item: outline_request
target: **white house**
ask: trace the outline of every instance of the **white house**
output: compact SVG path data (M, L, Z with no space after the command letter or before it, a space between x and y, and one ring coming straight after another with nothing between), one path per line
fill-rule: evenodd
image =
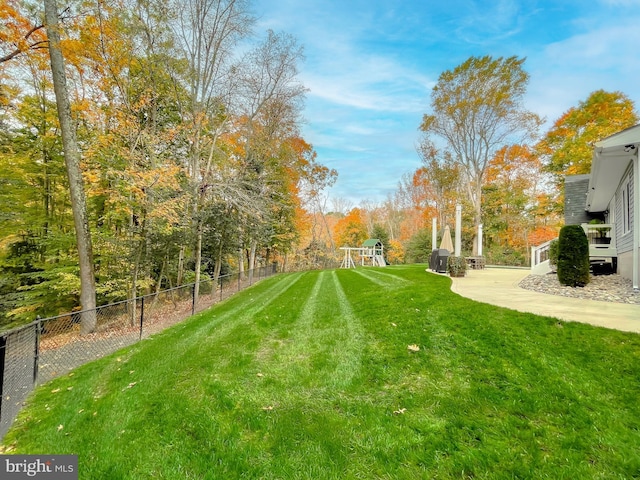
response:
M639 158L640 142L640 124L615 134L595 144L586 200L585 210L589 213L603 213L607 224L613 225L614 233L618 272L621 276L631 279L635 289L639 289L640 253L640 162Z

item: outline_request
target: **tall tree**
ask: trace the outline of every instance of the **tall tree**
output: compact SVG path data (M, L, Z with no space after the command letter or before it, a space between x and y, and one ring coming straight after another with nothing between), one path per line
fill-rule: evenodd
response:
M297 155L288 155L284 153L289 149L283 147L289 140L297 136L301 105L306 88L297 80L298 64L303 60L302 49L294 37L286 34L277 34L269 30L266 39L244 57L237 70L239 74L237 104L241 122L244 154L243 163L243 176L253 199L252 206L258 205L268 198L271 208L263 209L265 213L258 218L247 217L248 223L240 226L244 231L250 252L248 266L252 269L258 242L256 234L264 231L265 223L273 225L269 219L274 212L274 207L285 213L280 209L283 205L281 192L286 191L287 187L283 183L283 169L289 159L295 159Z
M540 186L543 185L540 161L528 146L514 145L499 150L488 165L483 193L485 200L483 211L483 224L486 237L487 255L494 263L525 264L529 256L529 234L536 226L535 205ZM504 258L505 252L510 252L509 258Z
M321 238L325 237L328 241L331 253L335 254L335 244L327 220L326 203L328 199L328 195L324 193L324 190L330 187L336 182L338 174L335 169L330 169L315 162L315 152L303 166L304 170L301 180L300 192L302 202L304 207L311 212L311 235L310 248L312 257L316 257L317 249L321 247ZM323 251L328 245L322 245Z
M476 226L481 223L482 209L482 185L488 163L498 149L509 143L519 143L534 134L541 123L538 116L524 108L523 103L529 76L522 68L524 60L514 57L493 59L489 56L470 58L454 69L441 74L431 96L432 113L424 116L421 129L425 134L425 141L430 141L433 135L443 139L455 162L460 164L466 177L469 197L474 209L474 221ZM477 248L474 240L474 253Z
M432 142L425 140L417 148L422 161L422 167L417 170L414 175L414 181L424 183L431 202L437 212L439 225L452 225L455 213L455 207L459 199L459 194L461 190L461 180L460 165L455 162L450 152L438 150Z
M77 241L81 288L80 299L82 308L84 312L81 320L81 333L91 333L96 327L96 294L92 244L86 205L82 172L80 168L80 151L77 143L75 126L72 116L66 81L65 64L60 47L60 38L57 6L55 0L45 0L45 21L48 38L52 75L63 144L65 161L69 183L70 195Z
M235 68L232 64L234 46L249 34L254 21L249 12L247 0L189 0L185 2L175 0L171 5L177 19L173 23L177 46L188 65L187 79L188 102L183 107L183 114L190 127L186 130L189 148L189 162L188 167L193 199L191 208L196 234L195 259L195 278L197 299L200 277L203 228L201 209L206 199L225 197L226 182L220 182L214 175L215 160L220 152L218 142L227 124L229 103L235 87ZM222 191L212 192L215 186L222 187Z
M622 92L607 92L603 90L598 90L591 93L586 100L579 102L578 107L572 107L561 115L537 145L538 152L545 161L547 171L551 172L554 176L558 185L562 184L565 175L586 174L590 172L593 148L593 144L623 129L637 124L639 120L633 101Z

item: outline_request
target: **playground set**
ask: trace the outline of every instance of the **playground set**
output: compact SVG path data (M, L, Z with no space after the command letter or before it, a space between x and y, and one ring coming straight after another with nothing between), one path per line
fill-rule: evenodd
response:
M367 239L361 247L342 247L339 249L344 251L344 257L340 268L357 268L353 258L355 256L359 256L359 259L361 266L379 266L383 267L387 265L383 254L384 247L380 239Z

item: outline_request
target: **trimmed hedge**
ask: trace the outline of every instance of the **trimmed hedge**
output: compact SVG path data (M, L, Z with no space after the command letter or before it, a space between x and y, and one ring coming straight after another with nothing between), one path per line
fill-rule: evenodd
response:
M582 287L589 283L590 279L589 270L589 246L588 239L584 231L580 225L565 225L560 231L558 243L558 250L557 271L558 279L561 284L573 287Z

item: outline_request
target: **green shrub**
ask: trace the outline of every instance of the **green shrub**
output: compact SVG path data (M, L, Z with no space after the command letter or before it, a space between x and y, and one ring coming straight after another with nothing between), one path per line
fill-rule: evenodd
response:
M559 243L558 239L555 239L551 241L549 248L549 262L551 266L557 266L558 262L559 250Z
M467 267L466 259L463 257L449 256L447 262L447 270L451 277L461 277L465 276Z
M405 259L406 263L428 263L431 255L431 230L426 228L417 232L405 245Z
M582 287L589 283L589 246L587 237L580 225L568 225L561 228L558 243L558 254L557 269L558 279L561 284L573 287L579 286Z

